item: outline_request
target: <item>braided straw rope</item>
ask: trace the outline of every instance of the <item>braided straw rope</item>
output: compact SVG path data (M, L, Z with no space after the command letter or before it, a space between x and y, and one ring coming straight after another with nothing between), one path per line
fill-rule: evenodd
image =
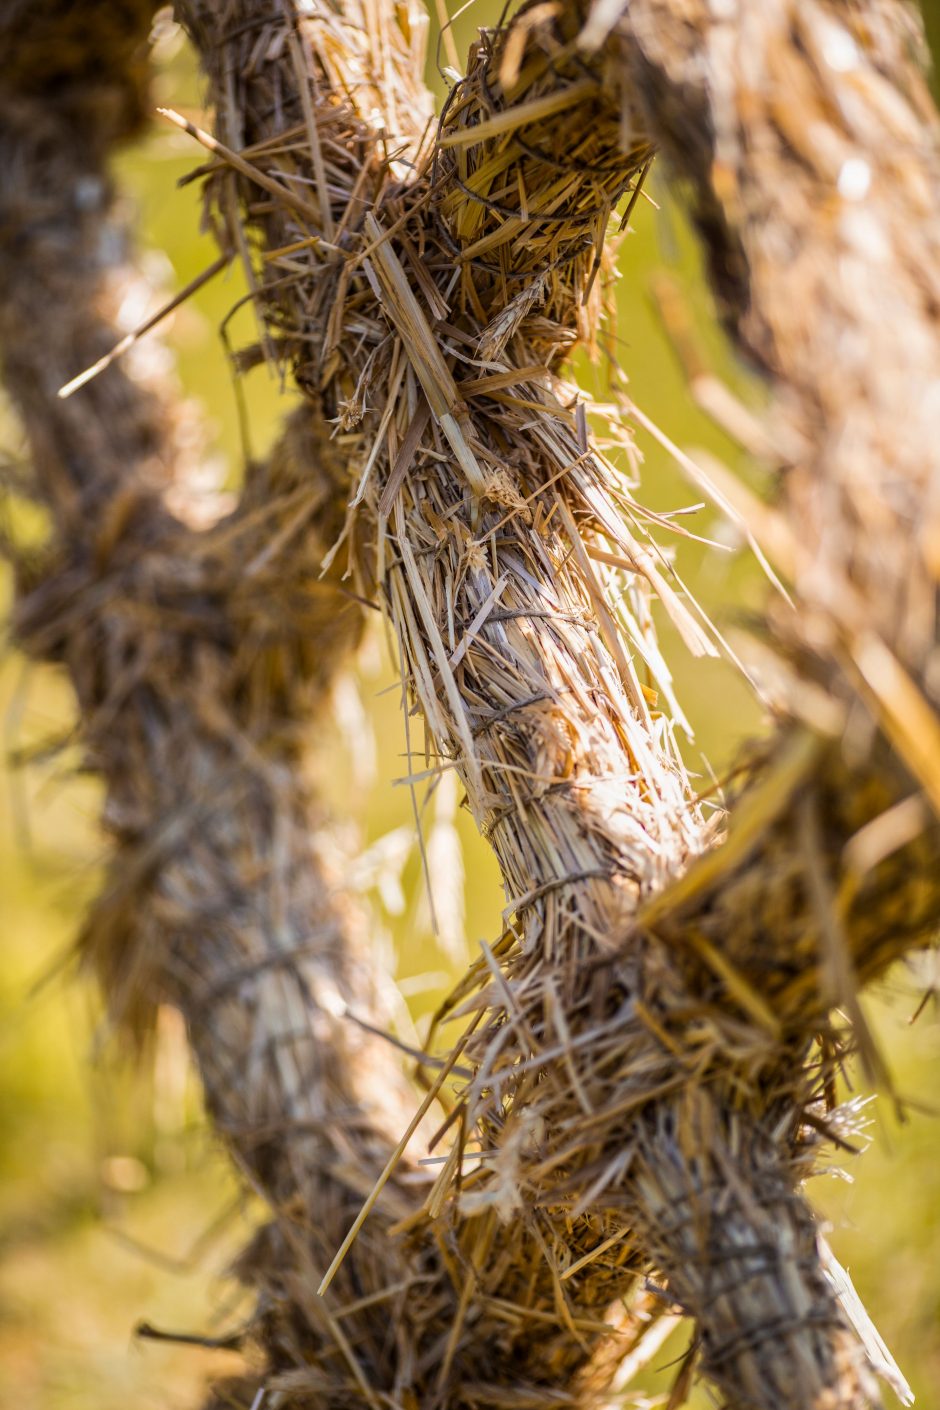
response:
M429 155L423 104L407 60L417 21L347 6L292 13L259 5L181 4L213 85L221 138L291 191L302 177L306 207L256 200L250 179L239 184L247 230L258 243L259 302L279 349L327 419L338 416L352 467L351 513L375 576L442 767L455 767L504 873L510 925L456 996L464 1011L484 1016L465 1048L477 1075L461 1095L458 1130L478 1136L491 1159L469 1175L453 1153L425 1207L431 1225L451 1221L466 1267L460 1322L447 1347L458 1398L498 1400L504 1390L457 1377L462 1341L472 1325L479 1350L486 1306L510 1303L518 1320L513 1366L528 1368L532 1313L550 1309L558 1330L539 1339L538 1364L566 1382L585 1363L575 1333L631 1288L651 1253L679 1304L698 1319L704 1368L737 1405L864 1404L872 1392L817 1254L814 1227L795 1187L811 1166L840 1033L829 1020L831 968L870 977L894 954L932 934L937 914L935 828L848 894L847 915L831 911L829 864L840 865L843 844L910 788L882 744L864 786L856 786L842 756L797 729L772 754L739 812L731 843L663 890L707 844L706 830L652 691L670 694L648 621L648 594L656 592L698 650L709 649L707 632L673 591L628 486L588 443L557 364L576 336L591 336L597 254L609 212L642 171L651 151L643 87L627 105L616 48L587 57L577 8L525 10L505 31L483 37L447 106ZM902 925L869 909L913 872ZM231 210L232 181L224 154L209 191L220 211ZM783 942L766 1002L766 952L778 934ZM614 596L603 566L631 569ZM824 837L808 864L809 827ZM630 53L632 13L620 40Z
M846 1037L831 1009L937 926L937 831L888 742L932 797L931 752L917 751L929 691L923 581L931 582L930 514L909 586L880 598L868 570L871 502L897 508L898 533L930 495L930 461L892 458L890 483L833 476L855 537L812 534L833 456L789 472L784 513L756 515L752 526L811 611L778 627L785 651L840 708L861 677L886 731L852 757L805 727L790 729L755 769L718 851L684 772L662 701L679 717L649 615L657 596L697 652L715 649L709 627L677 590L628 479L593 447L559 364L577 338L593 340L603 295L603 241L611 209L636 195L656 138L690 176L732 318L775 378L793 442L812 447L839 407L822 397L823 359L801 383L759 244L768 228L767 173L741 151L736 186L680 119L734 145L720 80L729 41L762 54L759 11L742 4L738 28L693 5L699 27L675 28L668 0L585 17L574 7L533 7L479 44L434 136L420 74L422 17L403 8L186 2L179 8L204 58L220 119L208 190L231 240L250 249L268 350L289 361L310 402L231 524L195 543L162 517L155 492L123 491L103 561L98 513L130 466L151 470L156 436L120 437L84 456L99 489L69 483L76 457L45 452L52 381L18 338L38 291L3 291L8 380L20 393L50 504L74 510L59 530L67 554L21 609L21 634L42 654L68 656L121 843L114 887L88 928L120 1003L163 985L186 1013L213 1113L278 1216L244 1263L259 1287L267 1391L289 1402L527 1405L594 1399L663 1311L641 1289L650 1270L697 1323L702 1367L734 1406L863 1406L875 1391L837 1301L798 1187L837 1118L827 1098ZM447 1160L430 1190L404 1157L385 1160L409 1105L363 1032L337 1016L370 996L349 913L310 842L310 804L297 780L296 728L358 623L337 629L337 582L347 565L367 592L375 582L442 768L455 768L505 875L508 924L452 1000L471 1025L451 1055L473 1074L449 1099ZM167 602L202 621L185 633L175 612L149 637L138 612L102 611L100 589L63 616L63 583L96 585L108 556L116 600ZM306 534L245 587L245 545L269 542L267 509L297 495ZM868 47L899 83L910 72L888 7L871 6ZM313 1289L358 1204L381 1185L348 1247L322 1300ZM905 201L923 195L916 168L934 158L909 143ZM872 371L871 442L886 426L878 366ZM833 542L850 553L823 591L818 570ZM197 820L200 846L181 856L172 826ZM908 284L904 317L922 314L924 358L937 341ZM877 648L898 638L887 703ZM88 322L88 297L69 286L62 298L81 310L74 337ZM141 911L143 944L127 946L128 915ZM338 422L342 464L323 437L326 421ZM916 382L908 427L923 446ZM290 601L303 603L286 631L278 615ZM931 121L913 85L920 134ZM917 261L898 247L899 279ZM468 1162L472 1135L489 1159Z

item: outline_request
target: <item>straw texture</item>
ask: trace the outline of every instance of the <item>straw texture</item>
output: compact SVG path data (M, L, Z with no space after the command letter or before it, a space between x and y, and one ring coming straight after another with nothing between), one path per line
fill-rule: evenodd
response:
M482 36L428 154L421 96L403 59L417 26L345 7L287 14L261 6L181 5L208 68L225 148L242 150L284 189L304 189L305 203L263 200L221 160L209 184L212 201L225 212L236 184L258 256L259 305L283 354L345 434L353 491L348 529L374 521L373 571L443 768L455 768L505 874L509 927L454 999L484 1019L466 1047L476 1073L458 1104L459 1130L474 1134L489 1158L471 1174L452 1156L426 1208L432 1223L452 1223L473 1275L449 1349L456 1370L463 1338L497 1301L511 1304L525 1337L513 1360L524 1367L532 1322L547 1314L558 1330L541 1336L539 1361L569 1376L583 1366L586 1325L651 1263L667 1275L670 1297L698 1320L703 1367L735 1405L865 1404L874 1393L817 1253L814 1227L795 1191L831 1118L828 1093L845 1039L826 1017L835 995L823 971L835 956L869 976L894 953L931 935L937 916L935 829L896 865L921 861L908 928L871 914L871 876L832 939L831 879L818 856L807 862L807 815L842 828L825 840L831 855L909 785L888 766L889 783L858 790L838 751L824 759L810 737L795 731L761 768L728 846L664 891L710 840L658 707L671 691L648 621L648 594L656 590L696 650L710 650L708 629L671 587L628 486L589 444L570 389L555 374L604 283L596 277L607 214L645 170L653 128L623 96L622 69L611 49L587 62L577 12L529 8L502 34ZM787 998L778 1012L758 988L764 956L781 930L781 986ZM481 1403L507 1392L475 1383L454 1391ZM494 1215L507 1222L492 1247L479 1222ZM615 597L606 566L628 568ZM714 897L738 873L724 912Z
M774 419L792 451L784 467L782 506L791 534L775 548L799 594L799 613L780 628L800 648L827 663L827 686L842 699L858 691L935 807L940 805L936 662L940 460L935 435L940 348L937 335L936 288L940 230L940 123L924 78L926 50L918 16L905 4L872 0L845 8L805 0L742 4L732 11L704 0L686 6L681 27L669 0L640 0L619 23L627 106L640 102L676 168L687 180L725 316L740 345L769 375L776 397ZM589 45L602 38L605 7L598 4Z
M5 67L0 88L0 335L4 376L21 417L33 466L28 489L48 511L50 535L41 555L20 562L15 637L33 656L65 666L76 692L86 764L102 778L111 857L104 888L83 926L81 953L100 976L112 1025L142 1041L154 1004L173 1003L183 1014L215 1127L273 1218L241 1260L238 1275L258 1289L257 1321L272 1345L291 1348L297 1317L334 1353L303 1381L330 1402L364 1395L359 1363L396 1358L387 1320L435 1261L427 1251L414 1264L387 1233L428 1179L402 1163L328 1305L315 1296L316 1283L415 1106L386 1041L363 1024L389 1025L384 997L367 955L363 916L339 887L336 858L304 779L302 724L318 709L361 629L361 607L349 590L319 576L323 549L342 525L341 462L303 409L293 417L267 465L250 467L238 510L200 532L186 525L198 506L188 486L193 427L179 423L151 360L113 366L66 401L56 391L116 342L112 317L136 277L124 264L127 237L112 211L106 159L113 145L136 132L144 109L149 5L133 8L83 7L81 42L65 49L75 6L49 3L29 10L40 44L60 58L49 73ZM335 1309L374 1296L379 1310L347 1337ZM227 1403L256 1394L250 1383L225 1392ZM289 1382L295 1359L285 1352L276 1365Z
M37 655L66 661L77 688L91 761L106 779L115 865L84 937L121 1018L162 997L184 1011L214 1119L276 1216L243 1259L241 1274L259 1288L260 1377L225 1394L247 1406L260 1386L280 1405L531 1406L596 1403L654 1349L675 1308L695 1319L697 1336L673 1392L678 1406L697 1365L736 1410L855 1409L875 1401L872 1365L902 1385L869 1335L858 1344L799 1185L829 1141L851 1137L851 1115L834 1106L834 1080L852 1039L867 1043L856 988L937 929L940 889L931 753L929 551L909 574L900 534L917 510L929 526L933 481L917 383L905 426L922 452L889 459L890 366L873 361L866 417L823 444L839 408L824 294L848 260L827 187L779 136L778 86L760 83L792 210L753 151L743 88L783 47L794 63L844 74L847 49L804 42L822 8L635 1L628 11L533 4L477 44L437 126L421 78L425 16L409 6L181 0L178 8L207 68L218 134L199 132L215 229L247 262L262 326L256 355L287 362L308 399L268 466L251 470L239 511L199 535L168 513L166 487L180 469L167 407L114 366L64 403L54 393L115 340L98 311L115 248L102 161L139 120L146 5L134 10L112 52L92 26L73 56L74 89L46 83L41 65L3 76L4 222L17 247L0 274L0 336L54 530L47 561L23 567L19 636ZM754 761L727 825L697 801L673 737L683 718L651 622L657 598L697 654L718 650L716 635L674 579L635 492L636 453L615 465L600 452L561 365L575 342L603 342L609 216L636 207L655 142L690 178L731 321L772 377L794 455L781 510L756 513L752 527L808 610L774 619L781 650L819 708ZM396 1141L415 1107L382 1040L348 1016L383 1012L354 906L340 895L301 770L300 730L361 627L354 594L379 598L432 744L428 768L455 770L505 877L506 923L441 1014L468 1024L443 1068L420 1074L444 1121L434 1143L445 1159L433 1182ZM864 160L900 111L868 73L912 96L901 196L929 213L933 121L897 36L896 9L863 6L868 87L840 98ZM926 294L932 225L908 248L894 207L884 215L897 300L925 358L937 355ZM762 240L797 236L808 220L813 299L795 320L797 285L778 285ZM876 318L833 295L838 344L876 358ZM93 34L99 72L93 141L73 122ZM892 588L881 601L874 530L887 525ZM874 709L870 734L844 733L857 691ZM874 477L853 479L856 424ZM52 35L70 6L32 7Z

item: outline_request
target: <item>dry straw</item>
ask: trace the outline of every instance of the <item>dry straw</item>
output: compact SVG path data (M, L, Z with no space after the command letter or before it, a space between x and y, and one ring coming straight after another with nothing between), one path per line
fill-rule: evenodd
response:
M870 1391L816 1251L816 1231L795 1190L833 1116L829 1092L844 1037L828 1009L839 998L858 1016L854 984L936 925L935 837L925 837L863 876L840 877L843 844L911 788L879 744L856 785L840 752L793 731L759 771L725 849L694 865L674 893L664 889L709 840L658 704L670 691L648 622L648 595L655 590L701 651L709 632L672 588L627 484L591 447L557 364L576 336L592 339L608 215L644 173L652 139L678 126L649 57L635 89L623 80L643 35L677 43L687 33L666 4L624 19L618 43L597 50L575 7L529 7L507 31L483 36L429 146L409 51L417 18L344 6L294 14L250 5L181 5L207 66L224 142L242 148L281 184L316 192L319 219L311 224L238 183L257 257L258 307L300 382L343 431L355 490L348 526L374 538L369 558L442 768L455 768L504 871L508 929L463 985L456 1002L484 1019L466 1048L476 1070L449 1123L464 1139L472 1133L491 1158L471 1174L453 1153L427 1205L428 1231L451 1227L464 1263L460 1316L444 1359L458 1398L495 1401L507 1392L485 1321L494 1306L514 1310L513 1401L542 1373L584 1395L591 1378L590 1327L652 1261L667 1276L670 1298L697 1318L703 1367L736 1404L862 1403ZM903 927L871 909L911 874ZM219 167L209 188L220 211L231 211L232 173ZM745 273L723 248L723 285L739 290ZM474 1379L461 1378L461 1352L474 1346ZM782 568L804 585L803 550ZM729 20L718 39L749 41ZM629 570L612 591L610 562ZM535 1351L531 1323L549 1317ZM770 983L766 954L781 937ZM888 811L882 840L897 848ZM703 195L703 225L717 198Z
M669 0L640 0L619 23L617 7L598 7L588 40L599 44L609 25L627 80L678 173L687 178L725 316L743 348L770 376L778 400L773 414L791 450L782 487L791 543L776 545L799 592L800 618L783 629L848 681L833 691L859 693L936 809L940 805L940 730L936 716L936 584L940 568L940 457L935 434L940 356L936 325L937 257L940 246L940 122L925 81L926 51L919 19L909 7L870 0L837 18L826 4L771 0L765 6L745 5L741 23L719 19L719 4L698 3L680 33Z
M4 378L19 411L33 464L28 490L49 513L49 541L38 557L20 560L15 636L32 656L64 665L76 690L86 765L102 778L111 857L103 890L82 927L82 955L100 976L112 1024L142 1039L156 1003L174 1003L183 1014L213 1121L272 1218L240 1261L240 1276L258 1289L257 1319L270 1345L285 1348L271 1362L290 1381L297 1316L334 1354L304 1380L329 1402L353 1386L358 1400L371 1395L360 1367L394 1363L387 1329L402 1298L420 1295L435 1261L426 1255L413 1266L387 1227L409 1214L428 1176L400 1166L331 1302L316 1298L316 1283L412 1111L414 1100L381 1033L389 1024L381 983L372 973L363 918L341 889L318 809L304 781L303 726L326 706L331 679L360 634L362 611L354 593L319 574L323 552L343 525L344 465L327 438L314 445L309 418L292 420L267 465L250 467L239 507L202 532L186 525L200 507L188 488L193 436L152 365L113 366L65 401L56 392L115 343L113 313L134 291L105 165L112 146L140 130L150 5L85 7L75 36L76 7L46 3L16 17L21 67L6 65L0 84L0 326ZM33 53L58 56L54 66L26 64ZM224 1398L256 1395L252 1379Z
M133 392L115 368L72 398L99 437L77 476L61 444L86 426L49 418L52 389L38 350L18 383L46 497L55 511L87 494L82 516L58 517L62 559L21 608L21 632L40 653L68 657L120 845L113 887L88 929L118 1000L162 987L187 1013L212 1112L277 1216L244 1263L257 1286L267 1393L281 1404L528 1407L595 1401L651 1350L674 1307L695 1319L697 1335L673 1392L679 1405L697 1364L734 1407L861 1407L875 1398L870 1368L894 1374L824 1253L799 1184L828 1145L852 1134L833 1089L852 1031L873 1063L856 988L935 930L940 911L932 675L937 480L927 411L935 377L935 125L895 12L873 2L840 21L816 3L727 6L636 0L629 7L534 4L479 42L437 125L421 80L425 16L407 6L186 0L178 6L210 76L218 135L189 128L210 152L208 195L226 246L244 253L263 326L260 354L288 362L309 401L268 470L251 476L239 515L203 538L169 526L155 496L114 495L119 470L152 458L89 398ZM774 441L796 447L781 508L752 515L750 530L793 587L801 612L777 611L777 634L805 717L754 763L718 850L673 743L678 710L651 623L658 598L695 652L716 650L715 635L675 582L630 478L593 446L579 395L559 376L566 353L602 328L607 222L639 199L655 142L687 176L732 327L767 369L779 400ZM407 1104L370 1036L342 1014L369 995L353 922L310 841L310 805L298 782L297 725L323 695L343 574L357 591L379 594L433 746L429 767L455 770L504 873L507 928L467 975L445 1012L468 1024L443 1068L424 1074L444 1113L437 1178L421 1182L399 1142ZM826 141L800 145L780 101L782 63L805 112L826 112ZM81 223L62 297L87 322L90 213ZM50 274L41 264L23 304L3 289L7 348ZM61 338L64 382L103 353ZM64 192L80 169L68 123L60 135ZM875 194L858 205L863 166Z

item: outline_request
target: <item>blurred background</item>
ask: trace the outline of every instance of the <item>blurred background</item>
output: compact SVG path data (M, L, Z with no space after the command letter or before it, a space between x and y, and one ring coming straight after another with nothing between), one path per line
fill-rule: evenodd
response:
M232 1353L133 1336L136 1324L214 1337L238 1323L240 1304L224 1269L253 1219L206 1128L179 1021L171 1010L161 1012L154 1052L141 1070L108 1041L95 991L74 971L70 951L86 902L100 883L103 852L96 781L81 776L71 695L61 676L28 665L8 648L0 660L0 920L0 1402L20 1410L181 1410L199 1405L206 1378L237 1369ZM903 1120L888 1097L869 1094L870 1149L846 1171L816 1178L809 1192L832 1226L831 1241L925 1410L940 1405L940 1098L933 1094L940 1063L940 1020L933 1000L910 1022L935 977L932 959L897 971L865 1003L903 1101ZM438 932L432 933L407 790L394 781L409 772L393 672L379 636L365 647L355 684L338 691L330 729L337 744L318 765L324 791L339 801L345 842L376 910L376 943L395 972L416 1033L483 938L497 934L502 899L492 858L444 789L425 810L425 840L436 861ZM761 489L762 473L696 408L661 318L655 290L677 292L709 364L745 402L759 406L759 392L735 366L716 328L690 232L660 176L620 249L616 354L637 404L680 445L720 456ZM143 268L164 295L187 283L215 258L211 241L199 233L199 189L176 184L201 158L184 134L156 127L119 161L119 183L136 216ZM246 451L220 325L243 291L235 274L210 284L163 326L185 395L198 401L208 431L207 478L236 488ZM659 623L680 698L696 732L687 754L693 769L720 774L763 721L749 689L728 665L690 660L667 622ZM703 510L684 522L728 551L678 544L677 568L732 637L761 598L760 574L724 526ZM157 23L158 100L200 118L201 86L191 59L168 16ZM696 499L653 440L643 435L643 501L658 510L686 507ZM263 366L244 380L253 454L265 451L286 401ZM647 1404L668 1395L688 1333L684 1330L659 1354L635 1393ZM477 0L453 27L459 53L498 12L492 0ZM243 309L227 326L228 342L236 348L254 340L251 310ZM586 388L605 399L605 371L581 359L576 370ZM12 455L20 454L14 420L0 404L0 439ZM926 18L936 54L940 11L931 0ZM435 66L435 30L430 77L441 95L448 79ZM1 577L0 612L6 616L12 585ZM38 527L9 506L24 534Z

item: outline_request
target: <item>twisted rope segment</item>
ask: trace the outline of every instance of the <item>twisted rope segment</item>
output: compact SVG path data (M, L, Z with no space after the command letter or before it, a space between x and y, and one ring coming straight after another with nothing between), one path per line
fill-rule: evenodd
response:
M316 1282L412 1112L413 1095L379 1032L389 1024L383 984L368 955L366 921L341 885L320 806L305 779L305 730L362 633L358 596L320 570L323 553L343 523L342 462L303 409L292 416L267 463L250 466L237 508L203 531L190 527L166 506L187 506L187 457L167 388L140 366L114 365L67 400L56 391L115 343L114 312L131 281L126 234L113 207L107 162L117 145L138 133L147 105L146 44L152 8L148 3L75 7L50 0L15 18L17 38L0 82L0 341L5 381L21 419L32 463L32 492L48 513L49 535L40 557L21 562L14 637L31 656L64 666L76 694L85 760L105 786L102 822L112 848L105 883L82 928L80 954L99 977L113 1025L141 1037L158 1002L182 1012L211 1117L248 1188L261 1197L271 1217L239 1261L239 1277L259 1291L255 1322L272 1345L290 1347L298 1315L340 1358L324 1361L314 1387L329 1399L363 1383L360 1363L396 1359L388 1318L430 1280L434 1251L411 1258L388 1228L408 1213L427 1178L405 1158L328 1304L315 1297ZM376 1304L379 1315L342 1322L345 1305ZM274 1364L287 1383L295 1362L285 1352Z
M867 1404L874 1392L817 1252L814 1226L796 1190L811 1165L842 1040L826 979L832 926L825 869L793 832L794 803L840 828L825 838L827 860L911 786L882 747L873 779L860 789L840 754L791 732L761 770L732 843L668 889L708 840L662 715L648 707L659 660L641 603L651 584L680 612L653 550L639 542L633 497L580 434L557 364L583 326L583 300L597 296L594 255L608 211L648 161L655 126L640 123L644 93L624 104L623 66L609 49L587 58L578 11L525 9L506 31L482 39L445 110L431 155L410 69L387 60L414 35L413 18L376 27L356 5L286 13L266 6L183 4L179 9L205 59L224 141L245 147L285 187L309 171L302 218L278 201L257 206L242 183L243 214L258 246L259 303L296 375L346 431L354 490L350 524L375 523L373 570L442 766L455 768L503 870L511 922L499 945L459 992L465 1010L485 1015L467 1050L477 1074L462 1097L461 1124L494 1157L469 1175L452 1158L426 1207L430 1227L449 1219L474 1281L464 1286L459 1331L481 1330L486 1300L504 1302L507 1270L519 1324L551 1308L558 1331L539 1346L540 1360L590 1388L594 1361L577 1335L651 1263L666 1273L671 1294L698 1321L704 1369L736 1405ZM856 970L868 976L902 947L928 939L937 921L934 827L852 895L843 940ZM777 932L798 934L779 1013L761 999L763 957ZM870 923L873 889L883 894L917 861L909 927ZM616 623L596 561L629 566L623 621ZM456 1402L498 1400L500 1388L454 1378ZM510 1220L497 1247L475 1227L494 1212ZM233 178L217 172L209 195L223 208ZM291 66L257 60L296 45ZM652 671L640 680L623 640Z
M880 599L867 537L872 504L896 510L884 561L898 574L900 534L932 492L917 360L909 366L911 454L885 444L887 365L870 373L871 481L831 453L790 469L773 541L807 611L800 629L780 615L783 649L842 707L861 679L886 728L860 756L791 728L755 769L716 851L659 704L673 695L648 612L657 594L697 651L712 649L708 629L673 587L631 483L593 448L559 366L577 338L593 338L603 292L603 239L610 210L642 180L656 138L694 180L700 220L742 341L764 359L798 446L814 446L839 409L825 376L826 320L789 323L761 244L780 209L792 223L830 197L818 171L792 207L766 205L767 179L719 102L728 44L761 56L761 14L810 26L826 6L742 7L735 26L699 3L693 27L676 29L668 0L617 13L533 6L480 43L433 136L420 71L422 16L402 8L186 2L179 7L206 63L221 124L208 189L232 240L249 240L269 351L288 361L310 401L266 471L254 471L238 515L206 536L190 535L161 508L168 464L165 417L115 368L50 418L56 387L102 349L91 305L100 261L104 150L138 121L140 88L127 88L148 7L137 7L112 59L116 104L89 156L58 109L51 129L17 124L21 104L43 93L41 64L6 82L10 170L43 179L44 226L2 294L6 376L22 406L43 491L58 520L53 559L23 602L19 632L35 652L70 664L119 846L112 885L86 932L120 1009L157 990L184 1009L214 1117L278 1216L244 1262L259 1288L266 1389L286 1404L537 1405L594 1401L658 1321L642 1280L652 1272L698 1325L702 1368L734 1406L863 1406L875 1392L819 1256L813 1219L797 1191L833 1121L828 1095L846 1038L832 1007L937 928L937 826L912 792L910 770L932 798L931 757L915 750L929 692L931 533L909 579ZM353 920L310 841L312 805L298 779L298 729L359 625L337 584L347 564L379 591L442 767L456 769L506 879L508 927L453 998L476 1023L459 1052L473 1072L446 1124L458 1133L432 1189L406 1161L386 1161L411 1102L368 1037L339 1016L371 994ZM865 32L862 108L903 121L868 71L910 79L892 8L875 4L852 15ZM915 346L934 356L923 279L892 224L905 320L921 317ZM296 503L302 534L246 584L241 571L270 539L270 514ZM360 1203L388 1178L323 1300L313 1289ZM52 286L77 318L55 341L71 365L57 367L36 311ZM932 146L905 145L904 200L922 197ZM814 498L831 476L845 534L833 535ZM890 699L871 662L898 633ZM843 302L841 343L875 327ZM99 182L98 206L81 217L81 175ZM814 229L819 267L847 252ZM807 326L821 330L805 375L797 357ZM734 158L731 186L702 131ZM492 1159L468 1169L471 1134Z

